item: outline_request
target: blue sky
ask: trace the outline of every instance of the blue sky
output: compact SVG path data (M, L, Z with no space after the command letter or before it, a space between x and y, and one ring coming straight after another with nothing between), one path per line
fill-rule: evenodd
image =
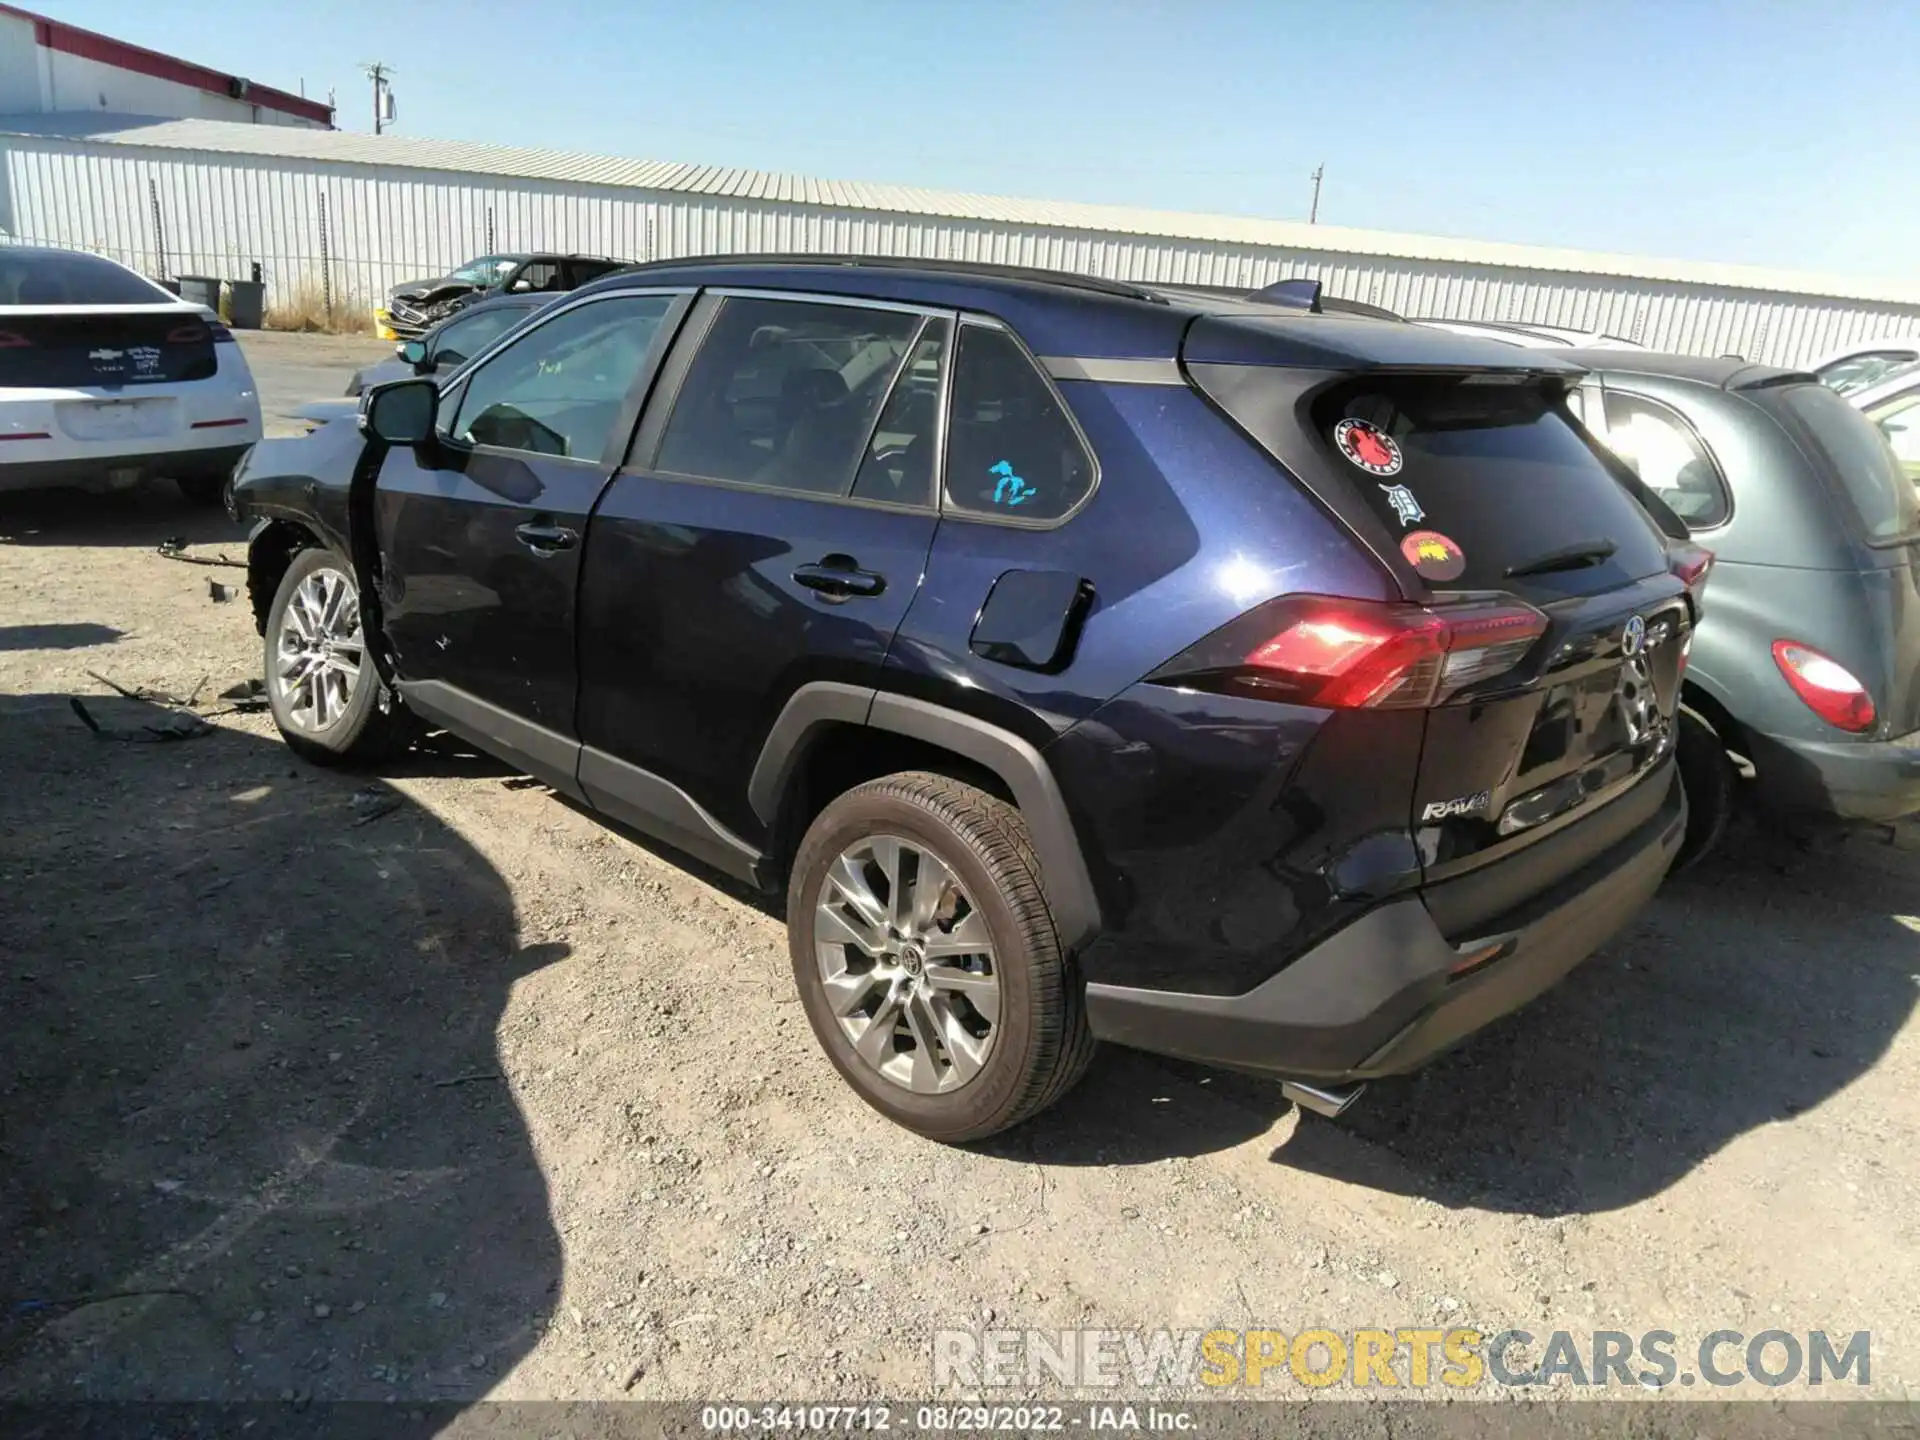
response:
M358 64L378 58L394 67L401 133L732 165L997 193L1306 219L1312 169L1323 162L1322 223L1897 278L1920 279L1920 193L1908 150L1920 80L1920 5L1849 0L1314 0L946 0L412 0L24 0L42 13L284 88L337 94L343 127L370 129L370 94Z

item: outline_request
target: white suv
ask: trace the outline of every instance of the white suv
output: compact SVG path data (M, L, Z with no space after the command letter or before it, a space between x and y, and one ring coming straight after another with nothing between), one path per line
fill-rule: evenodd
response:
M206 307L186 302L115 262L85 252L0 245L0 491L63 485L120 488L150 476L173 478L190 501L215 503L239 458L262 434L261 412L253 376L230 332Z

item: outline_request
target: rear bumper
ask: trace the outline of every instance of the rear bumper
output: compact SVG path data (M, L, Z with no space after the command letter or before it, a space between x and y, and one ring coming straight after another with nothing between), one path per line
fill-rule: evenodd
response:
M0 492L59 487L103 488L150 478L191 478L231 474L251 444L232 444L127 455L89 455L50 460L0 464Z
M1920 732L1882 741L1805 741L1749 733L1758 800L1773 810L1821 813L1854 820L1889 821L1920 811Z
M1686 819L1685 799L1676 775L1656 815L1549 893L1462 945L1447 941L1420 898L1399 899L1367 913L1249 992L1235 996L1210 996L1095 984L1087 986L1087 1014L1093 1032L1102 1039L1180 1058L1279 1076L1348 1082L1411 1071L1548 989L1625 925L1657 889L1681 843ZM1493 957L1453 979L1456 967L1485 953Z

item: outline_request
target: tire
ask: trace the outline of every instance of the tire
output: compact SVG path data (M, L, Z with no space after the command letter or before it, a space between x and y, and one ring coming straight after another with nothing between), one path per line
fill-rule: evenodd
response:
M211 507L223 504L227 479L224 474L175 477L175 483L188 503L197 506Z
M1689 808L1686 833L1668 874L1679 874L1691 868L1719 844L1734 810L1738 777L1720 735L1696 712L1683 708L1678 719L1677 760Z
M817 1039L841 1075L869 1105L905 1128L945 1144L978 1140L1018 1124L1052 1105L1083 1076L1095 1050L1078 977L1060 945L1025 822L1014 807L974 787L934 773L906 772L858 786L832 801L810 825L792 865L787 906L790 955L798 992ZM906 903L923 894L922 879L939 882L923 892L942 902L928 923L932 899L898 928L886 863L890 843L901 846L893 874L915 882L904 887ZM890 948L892 960L874 959L873 950ZM986 951L958 948L984 939ZM866 935L872 946L845 936Z
M376 673L359 628L357 595L350 563L330 549L310 548L296 552L277 590L266 620L264 652L267 697L273 718L290 750L320 765L361 764L384 758L405 745L415 731L410 718ZM335 619L316 626L315 604L325 607ZM316 651L313 637L322 634L331 643Z

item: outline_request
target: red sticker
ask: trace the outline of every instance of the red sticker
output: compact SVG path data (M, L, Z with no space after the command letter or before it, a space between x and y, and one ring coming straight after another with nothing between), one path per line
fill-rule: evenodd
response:
M1409 532L1401 542L1402 554L1410 566L1423 578L1434 581L1450 581L1458 578L1465 570L1465 557L1458 545L1447 536L1431 530Z
M1366 421L1350 418L1341 420L1334 428L1333 436L1337 446L1350 462L1374 475L1390 476L1398 473L1402 467L1402 453L1397 443L1391 436Z

